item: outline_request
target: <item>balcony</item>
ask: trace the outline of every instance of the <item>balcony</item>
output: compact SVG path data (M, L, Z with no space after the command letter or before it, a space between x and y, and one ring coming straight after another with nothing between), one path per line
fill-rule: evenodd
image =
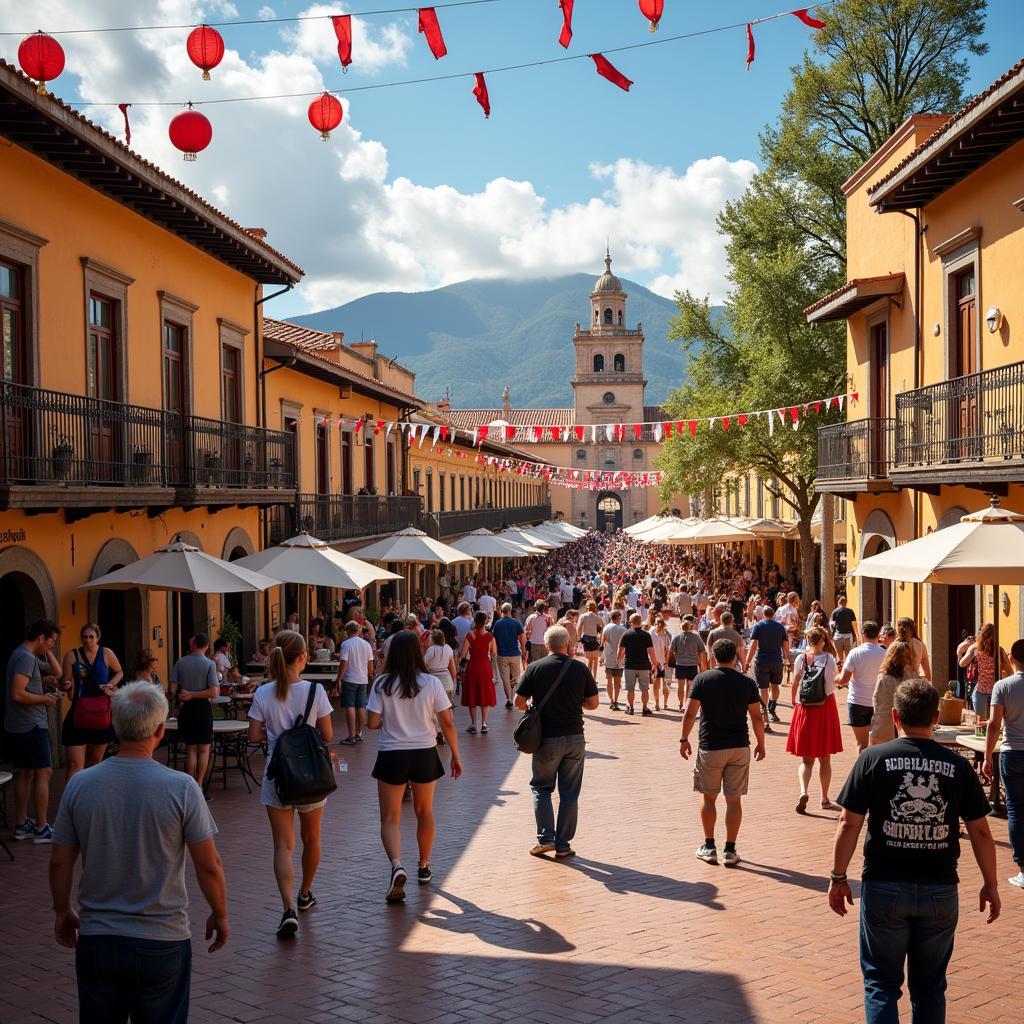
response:
M483 528L498 532L510 526L530 524L535 524L551 518L551 505L536 505L530 506L503 508L487 508L471 510L438 512L428 516L437 524L437 536L442 539L463 536L475 530Z
M257 504L280 500L280 492L295 487L294 435L251 426L0 381L0 423L3 435L0 450L0 508L23 508L40 511L62 507L85 515L103 508Z
M933 492L943 484L959 483L1004 493L1009 481L1020 480L1024 465L1024 360L1013 364L941 382L896 395L897 432L892 477L894 484Z
M889 418L870 418L819 427L817 436L818 450L815 490L823 493L850 494L894 490L890 479L896 421Z
M276 544L302 531L328 543L362 540L392 533L410 526L419 527L422 504L420 498L413 496L392 497L349 495L328 495L300 494L294 502L278 504L268 512L270 544Z

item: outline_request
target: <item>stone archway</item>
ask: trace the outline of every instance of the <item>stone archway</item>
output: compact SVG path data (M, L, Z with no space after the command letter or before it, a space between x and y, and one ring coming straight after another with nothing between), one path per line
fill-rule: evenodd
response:
M36 553L27 547L13 546L0 550L0 606L4 611L0 618L0 663L5 666L11 653L24 640L27 627L38 619L45 618L58 622L58 602L53 582L45 563Z
M100 626L103 644L111 649L120 661L126 677L130 679L138 652L149 645L149 602L139 588L127 590L93 590L88 593L88 620ZM140 556L132 545L116 537L106 542L100 550L90 571L88 579L92 580L138 560Z
M948 682L958 680L962 674L955 657L955 649L963 637L974 633L979 619L979 587L927 584L925 602L927 618L927 637L933 682L943 692ZM949 509L939 518L936 529L941 530L958 523L967 510L958 506Z
M858 616L861 622L873 619L881 625L891 621L895 606L894 590L892 581L861 576ZM896 532L891 520L886 513L878 508L870 512L866 519L862 530L859 556L860 560L896 547Z
M238 667L244 666L247 659L257 651L257 642L259 637L258 602L258 595L254 593L223 594L222 603L222 617L229 615L239 628L242 638L239 644L240 649L233 652ZM221 556L225 561L235 561L254 553L255 547L247 532L239 527L235 527L227 534Z
M599 532L605 532L609 530L621 530L623 525L623 502L621 497L613 492L603 492L598 495L596 506L596 527Z

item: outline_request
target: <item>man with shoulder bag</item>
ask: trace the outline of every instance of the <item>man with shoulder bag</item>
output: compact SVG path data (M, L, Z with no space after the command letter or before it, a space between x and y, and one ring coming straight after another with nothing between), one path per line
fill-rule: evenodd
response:
M596 681L584 663L574 659L569 651L569 634L563 626L548 627L543 638L550 655L533 662L524 672L516 688L515 706L527 712L531 698L540 722L540 744L532 752L532 787L538 842L530 851L531 855L540 857L553 852L558 859L575 855L571 845L577 827L579 797L582 785L585 753L583 710L597 710L599 701ZM557 785L559 792L559 808L556 822L551 795ZM533 747L533 743L521 745L521 749Z

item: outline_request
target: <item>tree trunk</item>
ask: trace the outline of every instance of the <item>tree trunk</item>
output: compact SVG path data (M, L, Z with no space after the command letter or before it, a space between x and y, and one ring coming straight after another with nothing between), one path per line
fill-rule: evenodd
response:
M800 576L802 587L801 605L805 608L809 607L811 601L818 597L816 576L814 563L815 559L815 547L811 532L811 521L813 514L813 510L802 510L800 517L797 522L799 537Z

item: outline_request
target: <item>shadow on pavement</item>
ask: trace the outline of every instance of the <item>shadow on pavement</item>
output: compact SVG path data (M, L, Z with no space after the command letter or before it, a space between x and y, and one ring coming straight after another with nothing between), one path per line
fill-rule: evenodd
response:
M619 865L603 863L577 856L577 857L555 862L577 871L602 884L611 892L617 894L642 894L650 897L675 901L699 903L715 910L724 910L724 905L717 901L718 888L711 883L679 881L663 875L652 874Z

